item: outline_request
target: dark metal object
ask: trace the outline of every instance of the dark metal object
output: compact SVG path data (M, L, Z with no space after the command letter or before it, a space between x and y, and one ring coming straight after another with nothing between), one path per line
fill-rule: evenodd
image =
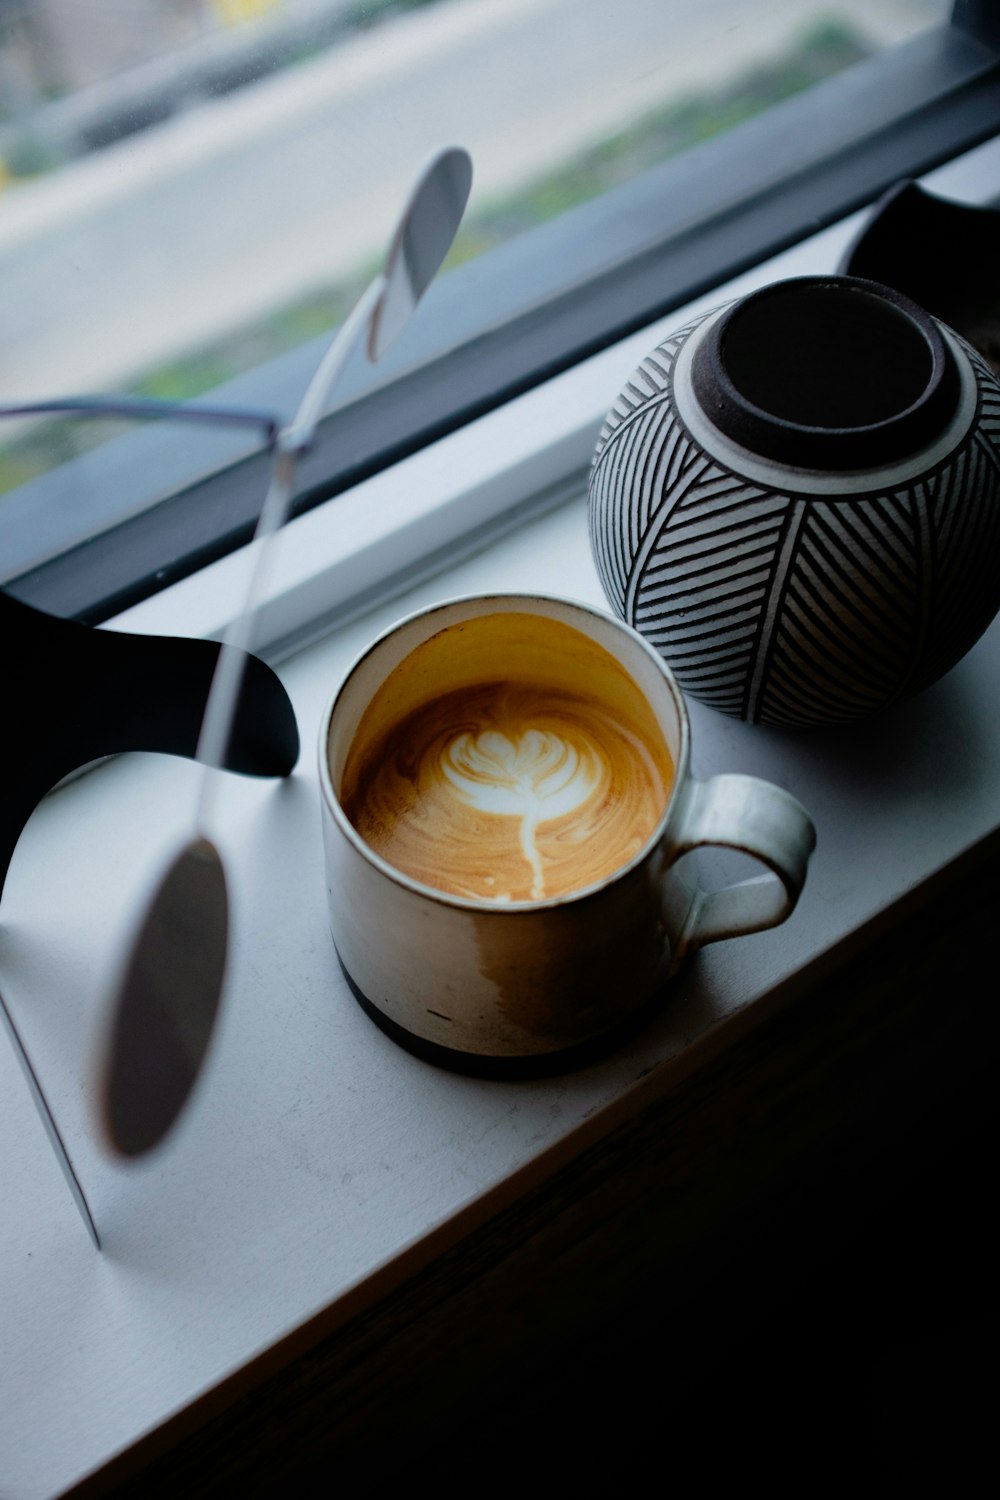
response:
M966 204L934 194L910 178L895 184L879 199L839 263L841 273L881 281L902 293L971 343L1000 377L1000 208Z
M6 731L0 749L4 794L0 804L0 894L21 832L41 798L67 775L95 760L123 751L152 751L194 758L206 702L220 647L213 641L114 632L52 617L0 591L0 635L7 644L5 700ZM288 776L299 754L299 736L293 706L277 674L258 657L248 656L239 706L224 763L225 769L255 776Z

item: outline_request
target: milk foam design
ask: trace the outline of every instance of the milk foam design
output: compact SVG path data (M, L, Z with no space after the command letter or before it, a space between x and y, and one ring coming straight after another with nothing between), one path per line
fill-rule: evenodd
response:
M464 732L448 746L440 768L460 798L479 811L518 818L520 826L519 843L534 875L530 895L534 900L546 895L543 864L536 837L539 823L577 811L598 789L602 779L600 762L589 745L575 746L554 733L529 728L523 735L513 738L500 731L487 731L477 736Z
M666 804L670 768L659 763L641 737L599 704L556 687L514 682L495 682L431 698L377 741L362 770L346 777L343 806L365 840L394 866L422 882L464 897L502 903L549 898L596 882L628 862L649 837Z
M434 634L405 657L388 675L366 705L337 780L343 812L367 845L395 869L421 883L465 899L501 904L555 899L598 884L630 862L651 838L667 806L675 767L654 715L631 676L607 650L561 621L519 612L480 616Z

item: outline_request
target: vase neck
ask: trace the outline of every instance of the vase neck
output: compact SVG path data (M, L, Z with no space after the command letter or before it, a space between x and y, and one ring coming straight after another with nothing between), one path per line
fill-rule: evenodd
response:
M694 356L691 376L695 398L706 416L724 434L752 452L783 463L816 469L853 470L888 464L930 444L953 417L960 397L960 378L955 358L934 319L910 299L881 284L846 276L792 278L769 285L732 304L706 332Z

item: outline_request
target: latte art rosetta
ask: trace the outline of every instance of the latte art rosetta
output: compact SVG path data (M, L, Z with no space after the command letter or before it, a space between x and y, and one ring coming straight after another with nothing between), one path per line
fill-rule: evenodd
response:
M515 739L491 729L476 737L464 732L448 747L441 769L458 797L479 811L518 819L520 847L534 875L530 896L537 899L546 894L544 870L536 836L540 823L581 811L601 786L602 762L592 744L576 745L554 732L531 728Z
M624 865L648 840L666 805L671 771L638 734L593 700L530 683L492 682L435 697L406 716L366 753L360 764L347 766L342 791L343 808L365 841L392 865L419 881L457 895L500 902L542 899L585 887Z

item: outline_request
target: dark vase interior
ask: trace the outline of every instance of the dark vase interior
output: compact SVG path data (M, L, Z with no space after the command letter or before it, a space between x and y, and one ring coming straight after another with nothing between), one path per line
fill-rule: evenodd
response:
M926 338L917 325L886 300L826 286L789 287L782 296L750 301L736 310L726 330L722 347L724 366L736 390L751 403L787 423L828 428L856 428L886 421L909 409L926 391L934 371L933 354Z
M719 429L752 452L785 463L835 470L855 469L891 463L921 449L941 431L955 410L959 387L957 364L933 319L920 306L888 287L858 277L796 277L768 285L735 303L708 331L694 355L692 378L698 403Z

